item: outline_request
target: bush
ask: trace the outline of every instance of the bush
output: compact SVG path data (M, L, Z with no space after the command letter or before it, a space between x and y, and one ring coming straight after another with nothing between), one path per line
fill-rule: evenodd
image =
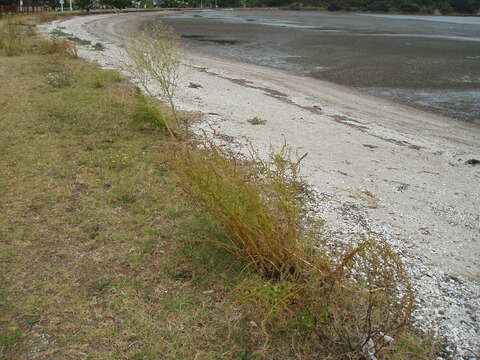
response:
M388 1L386 0L376 0L378 1L374 1L367 6L367 10L377 12L388 12L390 9L390 5Z
M248 119L247 122L248 122L252 125L264 125L268 122L267 121L258 117L253 117L255 118Z
M136 128L141 129L147 127L161 130L162 131L167 131L168 129L167 124L168 120L166 116L160 112L157 108L151 105L142 97L138 99L137 105L134 108L133 112L130 115L131 121L131 125Z
M399 8L400 11L408 13L415 13L420 11L421 7L420 5L413 1L409 0L405 0L404 2L400 3Z
M94 50L98 51L102 51L106 49L106 48L102 43L98 42L93 45Z
M479 2L475 0L451 0L450 3L453 9L458 12L463 13L474 13L479 10L480 6Z
M208 144L206 149L185 149L175 154L172 164L181 181L183 187L197 205L202 207L213 219L219 232L226 234L225 239L207 239L255 266L259 272L271 278L294 277L302 272L304 255L301 243L303 234L301 225L302 207L298 197L300 190L300 182L298 177L299 163L293 163L287 160L288 152L285 148L280 154L272 155L272 163L259 161L249 166L241 166L233 156L223 152L212 144Z
M271 153L268 161L261 160L252 150L250 161L240 161L231 154L208 142L198 147L188 147L172 152L171 166L178 177L181 186L199 209L208 215L215 230L204 233L204 240L224 249L245 262L254 272L234 289L234 307L242 309L245 319L253 324L252 336L263 337L263 351L268 348L272 334L288 332L295 344L323 354L327 358L350 359L378 358L387 359L431 359L431 348L422 345L411 355L401 343L410 333L410 320L414 302L414 295L400 260L387 244L373 239L360 240L356 243L349 244L335 239L318 239L310 235L318 230L309 231L305 217L306 210L301 201L303 189L299 175L300 161L291 161L291 152L284 146L279 153Z
M327 10L330 11L338 11L342 9L339 1L337 0L332 0L328 2L328 5Z

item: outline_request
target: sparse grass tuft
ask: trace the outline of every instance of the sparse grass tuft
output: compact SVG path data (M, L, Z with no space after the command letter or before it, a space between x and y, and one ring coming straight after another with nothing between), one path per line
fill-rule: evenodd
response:
M135 106L129 115L131 119L131 124L134 128L139 129L152 128L157 129L163 131L168 131L169 128L167 124L169 121L167 117L164 113L160 112L158 108L150 104L146 98L138 92L137 94L137 102Z
M87 45L91 45L91 41L89 40L79 38L75 36L67 36L67 39L76 43L80 45L87 46Z
M203 149L186 149L174 154L175 158L172 165L185 190L192 198L194 202L201 206L214 219L219 231L225 233L226 237L220 240L212 238L208 240L240 257L256 266L259 271L273 278L281 278L285 276L296 276L303 269L302 227L301 223L302 207L298 198L300 184L298 176L299 164L290 162L286 159L289 151L285 148L280 154L272 155L272 163L260 162L251 166L242 166L235 157L223 152L212 144Z
M71 34L64 32L62 28L58 27L54 29L50 32L50 34L51 36L56 37L64 37L71 36Z
M103 88L105 85L105 81L102 77L98 76L96 76L91 83L91 87L95 89Z
M247 122L248 122L252 125L264 125L268 122L267 121L258 117L253 117L255 118L248 119Z
M99 42L98 42L93 45L94 50L98 51L102 51L106 49L105 45Z

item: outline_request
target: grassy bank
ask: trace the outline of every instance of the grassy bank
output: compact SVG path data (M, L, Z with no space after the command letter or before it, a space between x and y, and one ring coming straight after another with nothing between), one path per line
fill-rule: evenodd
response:
M207 255L189 241L196 239L195 229L201 225L201 219L193 217L186 207L172 175L163 164L162 148L173 146L170 139L150 129L134 130L129 124L137 103L134 89L117 74L101 71L81 61L58 54L43 55L26 54L13 57L0 57L1 134L0 249L1 278L0 359L31 359L34 355L46 359L77 359L81 358L110 359L155 359L159 357L174 359L211 358L224 353L232 357L246 347L234 332L228 339L228 324L225 313L225 285L236 277L227 275L234 264Z
M241 162L213 147L199 149L169 135L158 125L162 118L172 116L163 104L139 95L137 89L116 72L101 70L77 58L74 43L66 40L44 41L35 36L33 26L25 25L25 19L18 19L3 33L0 60L0 294L0 359L367 359L372 351L381 359L432 359L433 346L413 331L408 323L413 298L407 287L399 261L384 243L364 242L360 247L337 247L333 239L317 240L306 230L297 164L287 161L289 154L274 154L270 163Z

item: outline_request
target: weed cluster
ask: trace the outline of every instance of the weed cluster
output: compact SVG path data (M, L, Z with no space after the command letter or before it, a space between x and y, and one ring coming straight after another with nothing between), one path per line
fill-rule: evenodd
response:
M258 117L253 117L255 118L248 119L247 122L248 122L252 125L264 125L268 122L267 121Z
M89 40L79 38L75 36L67 36L67 39L76 43L80 45L86 46L91 45L91 41Z
M64 32L65 27L56 27L55 29L51 30L50 35L53 37L64 37L71 36L71 34Z
M139 80L143 90L153 97L155 97L149 86L152 79L159 85L163 99L169 104L173 117L174 122L172 125L169 120L164 123L171 136L176 136L175 128L180 130L180 121L175 104L175 96L180 77L180 45L177 36L170 27L159 24L155 24L144 29L141 33L137 34L133 42L129 44L125 47L130 58L133 62L135 66L128 66L128 70L132 73L135 78ZM185 131L188 132L187 122L184 122Z
M175 171L179 177L185 190L212 216L220 232L227 235L221 239L208 239L217 245L226 249L241 258L255 265L259 271L272 278L280 278L286 275L296 276L302 271L304 255L302 245L301 219L302 211L301 203L297 197L299 191L298 172L299 163L294 164L286 161L281 155L274 157L274 164L260 163L253 167L239 163L234 157L223 152L210 142L206 148L194 150L188 148L175 154L173 165Z
M76 44L83 46L91 46L94 50L98 51L102 51L106 49L105 45L99 42L98 42L94 44L89 40L80 38L64 31L65 27L57 27L51 31L50 35L53 39L57 39L64 38Z
M243 309L246 318L258 323L259 334L264 340L263 351L268 351L271 336L282 331L291 333L293 341L316 349L328 358L357 359L368 357L392 358L404 350L401 341L410 330L410 319L414 303L414 296L408 279L398 258L387 244L373 239L363 240L356 244L347 244L331 239L314 239L304 221L306 210L301 200L303 188L299 174L301 158L293 162L290 150L284 146L279 153L271 152L269 160L265 161L252 151L250 161L239 161L233 155L208 142L200 148L185 148L174 153L171 164L183 188L195 204L207 213L216 230L205 235L204 240L224 249L243 261L260 276L253 276L238 285L235 291L236 304Z
M47 83L51 86L55 88L62 88L70 86L73 84L74 80L71 74L65 69L59 69L59 71L51 72L47 73L46 76Z
M98 51L102 51L106 49L105 45L99 42L98 42L93 45L94 50Z
M136 92L136 96L137 102L129 116L131 120L131 127L138 129L144 129L151 128L166 132L171 131L175 131L168 125L170 121L167 116L163 113L155 106L151 104L145 96L137 89Z
M130 166L132 166L131 165L133 161L130 155L125 153L123 154L114 154L110 156L107 160L107 166L111 169L124 169Z

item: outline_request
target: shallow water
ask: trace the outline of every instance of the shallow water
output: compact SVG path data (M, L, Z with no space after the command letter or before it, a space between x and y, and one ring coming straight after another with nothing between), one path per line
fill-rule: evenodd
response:
M450 116L480 124L480 17L453 17L381 15L342 13L281 11L228 11L180 11L163 19L182 35L189 46L197 50L234 59L278 68L357 88L363 91L425 108Z

